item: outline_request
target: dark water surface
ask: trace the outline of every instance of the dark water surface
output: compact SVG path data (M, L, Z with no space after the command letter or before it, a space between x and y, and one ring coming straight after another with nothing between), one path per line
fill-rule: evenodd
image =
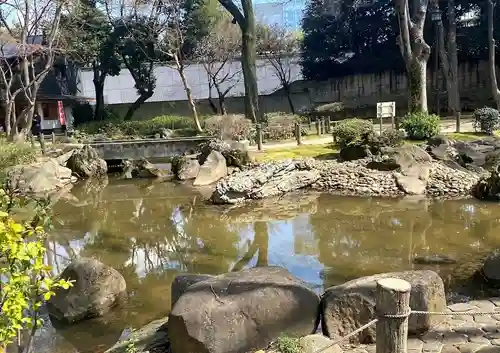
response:
M55 273L60 272L71 259L77 256L94 257L118 270L125 277L130 295L127 306L102 319L89 321L59 331L49 326L41 332L36 352L103 352L133 328L138 328L170 312L170 284L179 273L201 273L218 274L255 266L277 265L285 267L319 292L330 286L358 277L381 272L428 268L438 271L444 279L449 292L471 294L463 285L486 253L500 246L500 206L471 200L451 201L436 201L409 199L402 200L340 197L323 194L299 194L257 203L243 208L233 209L209 205L201 201L209 195L209 190L199 190L183 185L168 183L152 184L148 182L110 180L106 187L92 181L76 186L69 198L58 203L54 209L54 229L48 242L47 261L52 264ZM455 258L458 264L429 266L413 265L414 256L442 254Z

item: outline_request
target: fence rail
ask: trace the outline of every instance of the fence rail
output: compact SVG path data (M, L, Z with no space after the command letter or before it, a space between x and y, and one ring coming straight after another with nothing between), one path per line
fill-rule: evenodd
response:
M408 321L410 315L463 316L463 315L474 316L491 315L500 313L498 311L458 312L440 312L412 310L409 304L410 300L411 285L406 281L400 279L390 278L382 279L377 282L375 315L376 317L364 325L348 334L318 349L313 353L321 353L332 347L341 343L370 327L376 324L376 353L407 353Z

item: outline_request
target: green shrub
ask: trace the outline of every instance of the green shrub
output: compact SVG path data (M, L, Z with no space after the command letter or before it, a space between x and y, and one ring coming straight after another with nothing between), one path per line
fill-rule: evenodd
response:
M485 133L489 135L493 134L494 130L498 129L500 122L500 114L498 110L493 108L487 107L483 107L485 108L476 109L473 114L474 122L473 120L473 125L475 129Z
M24 164L28 164L34 162L39 154L39 150L32 148L30 144L24 143L15 143L9 142L4 139L0 139L0 172L2 172L7 168L13 166Z
M411 113L406 115L403 119L402 124L402 128L406 131L408 139L415 140L424 140L429 138L440 133L440 117L436 115L423 112L419 112L417 113Z
M373 132L373 125L371 121L355 118L353 119L348 119L340 121L333 126L332 133L335 141L342 147L354 143L359 140L364 136Z
M251 121L242 115L230 114L232 115L218 115L207 118L204 122L205 131L210 135L218 139L226 140L227 139L238 141L245 140L253 140L253 136L255 129Z
M280 353L299 353L303 351L303 349L300 344L299 339L293 337L289 337L285 336L281 335L283 336L279 336L275 343L276 348L277 348Z
M380 135L376 136L374 140L378 141L376 143L381 147L397 147L402 145L404 141L405 136L403 131L394 129L390 129L388 130L384 130ZM371 147L375 147L377 146L373 146Z
M303 121L300 116L282 113L273 113L271 114L266 114L266 123L263 127L263 139L266 140L278 141L292 139L295 137L295 123ZM301 135L307 135L307 128L304 124L301 128Z
M192 136L196 134L194 119L191 117L169 116L165 115L163 116L159 116L152 119L142 120L137 120L125 121L117 119L85 123L78 126L80 130L88 134L103 134L112 137L143 136L153 136L158 133L159 133L160 129L169 129L174 130L182 136Z

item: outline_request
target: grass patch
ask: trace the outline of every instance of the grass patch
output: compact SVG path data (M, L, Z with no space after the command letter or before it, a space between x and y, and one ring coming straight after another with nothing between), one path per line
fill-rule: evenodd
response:
M325 159L331 159L335 158L338 152L338 148L332 144L319 144L315 145L309 144L311 145L303 145L290 148L291 147L281 148L270 148L266 150L264 146L264 151L254 153L254 156L257 161L268 161L290 159L302 159L306 158Z
M281 353L298 353L302 352L302 347L299 342L299 339L285 336L280 336L276 341L274 345L275 348Z
M456 133L450 133L444 134L448 137L455 140L467 142L489 137L491 137L490 136L482 132L462 132L458 133L454 132ZM494 132L494 136L496 137L500 137L500 130L499 132L498 130Z
M40 153L40 149L32 148L29 143L16 143L8 142L6 139L2 138L0 140L0 176L4 177L5 169L17 165L27 164L35 162Z

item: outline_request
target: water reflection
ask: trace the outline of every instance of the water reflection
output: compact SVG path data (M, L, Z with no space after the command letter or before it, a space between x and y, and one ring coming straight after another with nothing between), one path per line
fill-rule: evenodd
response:
M203 195L196 190L179 184L113 181L103 185L90 181L74 189L72 195L54 206L55 226L47 245L47 261L53 265L54 273L59 273L71 259L81 255L94 257L120 271L126 279L130 297L129 303L121 312L127 325L136 328L168 314L170 307L170 285L178 273L202 273L217 274L257 266L279 265L285 267L320 292L327 287L354 278L375 273L427 267L411 262L416 255L443 254L457 259L457 266L427 266L438 271L447 281L448 287L453 289L458 279L469 277L484 254L500 245L498 234L500 205L479 203L471 200L438 202L418 199L393 200L353 198L314 194L297 194L278 199L266 200L241 208L214 207L203 202ZM123 327L114 326L114 338ZM97 343L92 345L93 351L100 351Z

